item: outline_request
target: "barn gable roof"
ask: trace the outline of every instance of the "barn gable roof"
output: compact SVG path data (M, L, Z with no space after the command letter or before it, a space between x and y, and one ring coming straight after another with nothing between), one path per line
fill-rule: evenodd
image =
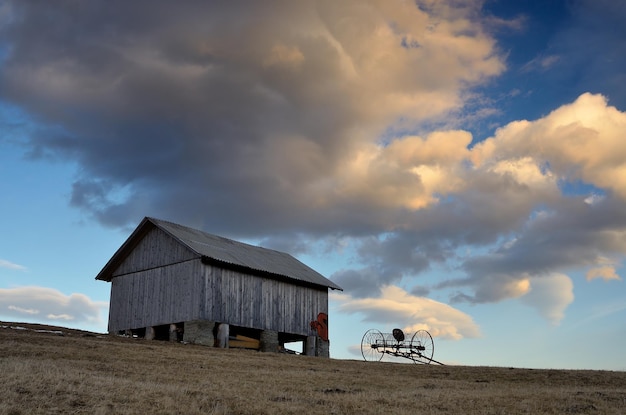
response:
M333 289L342 290L339 286L304 264L289 254L228 239L174 223L153 218L146 217L113 256L96 277L97 280L111 281L115 270L148 232L156 227L160 229L197 254L204 263L209 263L224 267L235 268L255 274L273 275L304 284L326 287Z

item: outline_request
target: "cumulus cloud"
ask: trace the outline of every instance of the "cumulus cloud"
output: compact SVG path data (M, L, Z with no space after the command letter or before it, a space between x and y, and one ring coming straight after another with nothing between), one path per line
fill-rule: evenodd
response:
M531 279L531 288L530 292L522 297L521 301L526 304L534 308L547 320L556 325L561 321L568 305L574 301L573 284L570 278L563 274L552 274L538 278Z
M589 270L586 274L586 280L590 281L598 278L606 281L613 280L621 280L621 277L617 273L614 267L610 266L602 266L604 267L593 268Z
M542 166L565 180L572 181L579 180L613 192L621 198L626 200L626 148L623 144L623 137L621 132L626 125L626 114L607 104L606 97L585 93L574 102L560 107L542 119L533 122L525 121L514 122L498 130L495 136L477 145L472 153L473 159L477 164L492 163L498 160L515 160L521 157L530 157L538 166Z
M94 301L84 294L76 293L66 295L55 289L35 286L0 289L0 315L19 321L26 320L54 324L71 322L75 324L80 323L96 324L101 322L100 312L107 307L108 303Z
M400 326L407 332L414 332L421 329L429 331L434 337L457 340L464 338L472 338L481 336L479 328L470 316L446 304L438 302L428 298L415 296L408 293L401 288L396 286L389 285L382 288L380 297L366 298L355 298L345 294L333 294L333 299L340 303L339 310L345 313L359 313L363 316L364 321L386 325L390 327Z

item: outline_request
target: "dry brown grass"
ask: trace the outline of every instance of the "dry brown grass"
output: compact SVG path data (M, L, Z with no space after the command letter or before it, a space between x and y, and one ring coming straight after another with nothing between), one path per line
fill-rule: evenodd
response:
M13 326L52 330L48 327L0 322L0 393L0 414L214 414L417 414L626 414L626 372L513 369L509 368L421 365L338 360L240 350L217 349L191 345L123 338L57 328L62 334L5 328Z

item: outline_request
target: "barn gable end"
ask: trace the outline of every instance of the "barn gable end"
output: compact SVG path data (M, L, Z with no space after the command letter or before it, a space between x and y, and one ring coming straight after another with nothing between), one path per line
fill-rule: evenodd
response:
M151 229L138 241L137 245L133 248L112 273L112 278L122 275L140 271L174 264L190 260L200 256L159 228L156 227Z
M109 332L114 333L127 330L132 330L180 322L202 319L204 313L202 307L204 303L204 279L195 277L201 274L201 263L197 260L168 265L124 275L112 279L109 318Z

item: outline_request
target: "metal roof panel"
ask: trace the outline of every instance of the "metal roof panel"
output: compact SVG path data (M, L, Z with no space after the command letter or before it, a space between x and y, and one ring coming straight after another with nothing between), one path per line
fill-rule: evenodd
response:
M229 239L170 222L152 218L146 218L156 226L162 229L199 254L215 260L259 271L280 275L291 279L335 289L342 290L342 288L287 253L248 244Z

